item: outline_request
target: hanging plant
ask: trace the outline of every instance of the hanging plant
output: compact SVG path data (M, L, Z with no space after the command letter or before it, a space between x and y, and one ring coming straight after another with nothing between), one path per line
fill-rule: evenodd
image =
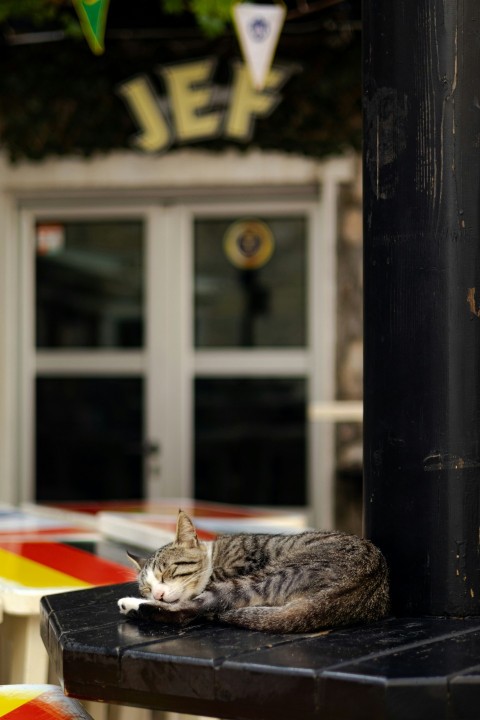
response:
M219 37L231 27L233 6L240 0L148 0L148 2L135 2L135 15L139 16L152 10L169 15L183 16L192 16L205 36L210 38ZM0 26L21 21L27 21L37 28L48 25L55 24L64 30L67 35L81 38L82 34L79 21L74 9L77 0L0 0ZM360 0L297 0L293 0L289 5L287 20L319 12L334 5L352 6L358 4ZM132 8L121 8L120 4L112 3L111 12L122 13L131 18ZM95 0L85 0L86 5L96 5Z
M55 25L64 31L68 36L82 38L82 33L79 23L72 10L72 4L67 0L2 0L0 4L0 26L3 26L6 35L13 31L13 26L27 27L31 26L36 30Z
M54 24L61 28L68 36L82 38L82 33L79 22L74 10L72 0L2 0L0 4L0 24L5 27L8 35L8 24L15 24L27 22L37 29L43 28ZM162 12L172 15L180 15L188 13L194 16L198 25L207 37L217 37L224 33L231 19L231 11L235 0L157 0L156 4Z
M217 37L225 32L227 26L231 20L231 16L234 0L163 0L162 6L165 13L176 15L180 15L186 12L190 12L195 18L198 25L207 37Z

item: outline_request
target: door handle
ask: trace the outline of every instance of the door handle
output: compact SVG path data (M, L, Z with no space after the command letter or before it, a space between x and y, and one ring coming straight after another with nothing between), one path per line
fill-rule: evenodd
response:
M142 444L142 453L145 458L149 458L155 456L160 456L161 452L161 446L160 442L148 440Z

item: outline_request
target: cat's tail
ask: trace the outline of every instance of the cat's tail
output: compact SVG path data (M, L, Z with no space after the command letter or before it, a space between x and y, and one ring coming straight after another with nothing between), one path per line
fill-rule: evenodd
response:
M293 599L282 606L251 606L230 610L222 613L217 617L220 621L249 629L278 633L302 633L363 622L371 622L385 617L389 611L388 590L379 587L374 594L359 592L357 587L351 594L343 592L327 592L321 595Z

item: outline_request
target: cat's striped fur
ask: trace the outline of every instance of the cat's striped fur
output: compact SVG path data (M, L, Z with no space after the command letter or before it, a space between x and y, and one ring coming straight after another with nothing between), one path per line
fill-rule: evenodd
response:
M278 632L309 632L324 628L380 619L386 615L389 607L388 574L385 561L379 550L369 541L341 532L308 532L292 535L272 535L254 534L224 535L209 543L199 542L192 521L180 510L175 541L161 548L147 559L133 558L139 569L139 587L142 598L123 598L118 602L122 613L137 613L158 619L182 624L202 616L251 629Z

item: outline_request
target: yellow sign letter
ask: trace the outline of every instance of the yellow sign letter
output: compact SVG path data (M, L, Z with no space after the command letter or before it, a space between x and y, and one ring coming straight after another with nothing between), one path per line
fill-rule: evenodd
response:
M211 88L205 86L210 81L215 65L214 61L209 59L200 61L162 68L159 69L159 73L163 76L171 102L176 129L176 137L180 142L215 137L221 130L222 113L208 111L211 105L212 93Z
M272 113L279 103L281 99L277 92L291 75L291 69L274 67L269 72L263 90L259 91L255 90L251 82L247 68L242 64L237 63L234 67L234 81L229 111L226 119L225 132L226 136L239 141L245 141L249 139L253 131L254 117L265 117Z
M136 119L142 131L134 140L135 145L145 151L150 152L166 150L171 145L171 132L161 111L154 91L146 77L139 76L119 86L118 93L126 100Z

